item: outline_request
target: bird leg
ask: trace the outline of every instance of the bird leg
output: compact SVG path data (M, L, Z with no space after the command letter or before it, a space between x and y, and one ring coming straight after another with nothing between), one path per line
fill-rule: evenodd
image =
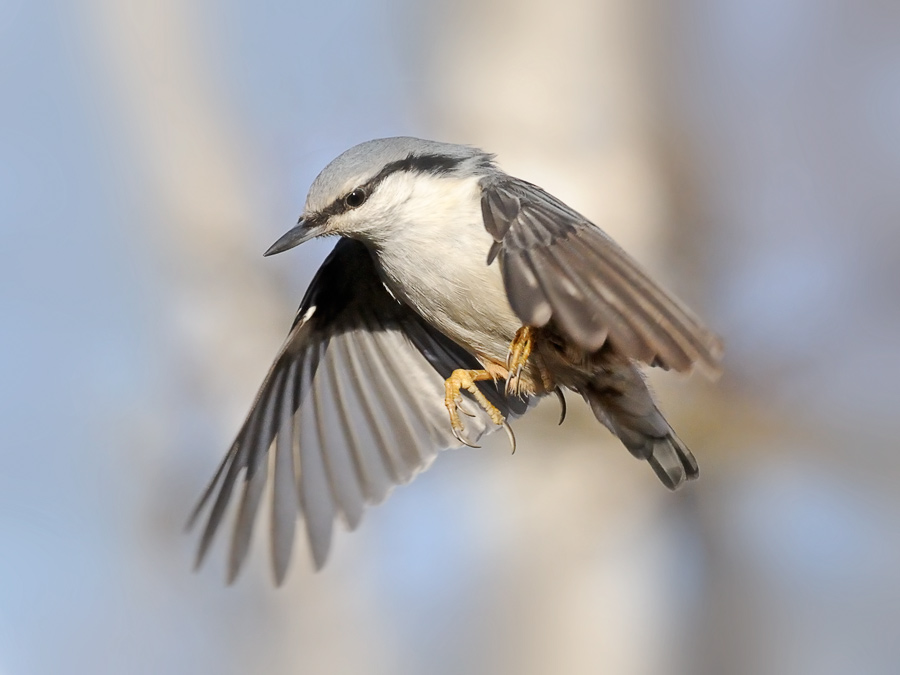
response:
M495 425L504 426L514 453L516 448L516 440L510 426L501 413L485 396L474 383L481 381L496 380L499 374L488 370L476 370L456 369L445 382L445 405L449 412L452 431L457 440L470 447L480 447L473 444L463 436L463 425L458 413L470 414L459 406L462 399L461 390L467 390L485 411ZM506 366L506 396L520 394L521 386L520 377L531 353L534 339L534 328L527 326L519 328L509 348ZM494 371L502 371L501 367L496 367Z
M520 375L532 351L535 339L535 329L529 326L523 326L518 329L509 349L507 357L507 378L506 395L521 394L521 386ZM540 361L538 360L538 367L544 388L548 391L554 391L558 398L561 406L561 412L558 424L561 425L566 418L567 406L563 391L553 380Z
M506 386L506 395L521 394L521 381L520 377L523 369L527 362L532 350L536 330L529 326L522 326L517 331L509 347L506 365L508 372Z
M493 423L499 426L503 426L508 436L514 454L516 447L516 442L510 426L501 413L485 396L477 387L476 382L494 379L494 375L485 370L475 370L457 369L451 373L450 377L445 381L445 405L449 412L452 431L455 437L463 444L475 448L480 447L467 440L463 435L463 424L459 417L459 411L469 414L459 406L462 399L461 390L464 389L471 394L488 415Z

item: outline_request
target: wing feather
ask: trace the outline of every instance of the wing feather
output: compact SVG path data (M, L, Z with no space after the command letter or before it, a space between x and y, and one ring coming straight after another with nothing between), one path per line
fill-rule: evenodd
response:
M394 484L408 482L432 461L438 449L460 445L452 435L444 403L444 380L455 368L478 368L476 359L423 321L416 313L393 298L382 285L370 253L360 243L342 238L313 280L286 341L264 381L245 422L194 510L189 525L206 513L197 559L200 565L223 522L236 487L239 495L228 563L228 581L235 579L248 553L255 520L271 477L271 553L275 581L281 584L289 567L298 516L303 518L315 567L322 567L329 553L334 520L340 514L351 529L358 525L365 504L381 502ZM530 402L507 397L494 383L480 383L482 391L505 414L520 414ZM484 412L468 399L462 405L476 416L467 422L472 439L496 428Z
M332 391L334 408L339 414L339 427L342 431L349 450L355 474L366 501L370 503L378 503L383 500L389 491L390 483L383 468L379 464L374 466L372 453L363 452L363 445L354 421L351 395L341 383L341 379L338 372L336 358L328 361L329 378L334 387ZM357 523L348 523L353 530Z
M364 505L362 490L352 463L351 455L338 430L337 412L330 404L332 397L331 369L326 367L319 370L317 374L317 385L313 389L317 441L321 450L333 500L350 528L354 529L360 521Z
M273 424L282 390L281 384L287 374L283 371L276 374L273 384L273 388L260 402L263 407L263 414L254 419L248 434L253 441L248 444L250 448L241 497L239 504L229 560L228 580L233 580L248 551L254 519L265 484L268 467L264 465L267 447L260 447L268 442L265 435L259 433L260 427Z
M301 405L294 421L294 435L300 440L298 448L300 459L299 501L304 517L313 560L318 569L322 566L330 546L332 534L332 524L336 515L336 509L324 463L323 450L317 441L317 436L315 419L316 413L314 405ZM312 368L304 368L304 376L303 389L308 392L313 388L313 377Z
M295 476L293 450L291 442L291 431L295 406L292 394L295 387L294 382L299 366L298 362L292 362L288 367L279 407L278 430L275 441L275 458L273 470L273 480L271 553L276 582L280 584L285 577L293 547L298 499L297 486Z
M609 257L603 257L590 245L577 249L572 241L567 241L573 258L581 257L587 265L606 265L604 274L595 280L595 285L607 297L609 302L615 304L634 330L642 336L642 353L639 359L649 363L656 357L667 366L679 371L689 370L693 362L693 354L701 353L705 346L690 338L696 331L682 319L675 316L671 299L656 296L661 292L656 285L645 286L642 281L629 275L630 270L626 267L618 267L608 264ZM627 346L623 351L628 352Z
M489 264L496 256L500 265L510 305L524 324L539 327L552 322L567 337L587 351L596 351L608 340L628 358L681 371L697 366L710 375L718 374L722 351L721 340L703 325L698 318L658 285L617 245L600 229L556 198L534 185L514 178L493 176L482 183L482 211L485 228L496 240L488 255Z

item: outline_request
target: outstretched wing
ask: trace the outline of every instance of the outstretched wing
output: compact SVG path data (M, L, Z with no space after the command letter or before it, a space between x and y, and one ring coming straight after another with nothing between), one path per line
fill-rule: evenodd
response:
M240 494L229 559L229 582L235 578L248 551L251 533L267 480L272 479L272 554L276 582L283 581L291 554L296 518L302 513L315 566L321 568L329 550L334 518L340 513L352 530L359 522L365 504L381 502L393 485L407 482L433 460L439 449L459 445L452 434L444 401L444 379L455 369L480 367L468 353L425 323L416 313L393 298L385 288L363 243L342 238L312 281L290 333L262 385L246 421L192 515L191 525L211 502L196 562L202 561L221 523L235 487ZM480 407L465 399L461 406L474 417L467 421L467 433L474 439L495 428ZM523 412L527 404L519 399L508 399L491 383L481 389L504 414Z
M510 305L524 324L539 327L550 322L567 337L587 351L596 351L607 341L623 355L642 362L685 372L696 365L711 375L718 374L722 348L720 339L710 331L684 306L661 288L602 230L560 201L537 186L513 177L487 178L482 185L482 210L486 230L496 239L487 261L499 260Z

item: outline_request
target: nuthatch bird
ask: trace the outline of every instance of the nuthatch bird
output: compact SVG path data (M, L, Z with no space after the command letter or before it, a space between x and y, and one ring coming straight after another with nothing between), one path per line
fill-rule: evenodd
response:
M677 300L661 288L602 230L545 190L500 171L491 154L466 146L399 137L364 142L339 155L314 179L300 221L265 253L278 254L315 237L338 236L338 242L309 286L288 336L265 379L248 416L192 517L192 522L211 503L197 558L201 563L237 486L240 496L229 561L229 581L235 577L247 553L252 527L268 480L272 491L272 551L276 582L283 581L290 557L298 515L302 513L315 567L323 566L331 543L333 522L339 513L352 530L359 524L365 504L383 501L393 485L406 482L430 464L440 448L475 444L485 433L503 427L516 447L508 419L522 414L540 397L556 393L565 407L564 389L582 395L596 416L636 457L647 461L666 487L673 489L698 476L698 463L661 414L639 368L640 363L683 372L696 367L709 376L718 375L722 342Z

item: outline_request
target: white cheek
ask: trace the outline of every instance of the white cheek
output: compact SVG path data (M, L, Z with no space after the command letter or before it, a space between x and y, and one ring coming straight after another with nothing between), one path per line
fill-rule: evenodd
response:
M392 181L385 181L387 190L385 196L391 200L394 216L393 222L404 228L400 236L409 236L410 228L424 235L439 236L443 233L450 235L462 225L481 221L480 210L480 190L478 177L456 178L452 177L404 173Z
M332 217L329 221L328 232L353 237L362 235L377 224L369 211L367 203L357 209L352 210Z
M380 243L387 235L393 224L401 218L402 206L410 197L409 184L393 182L390 178L379 185L371 196L360 206L333 217L328 228L332 232L358 238L369 243Z
M490 239L481 222L479 178L475 177L459 178L407 172L400 172L386 178L362 206L331 218L329 232L357 238L373 246L383 247L413 238L439 246L446 244L447 239L459 235L458 226L477 224L486 246L490 246Z

